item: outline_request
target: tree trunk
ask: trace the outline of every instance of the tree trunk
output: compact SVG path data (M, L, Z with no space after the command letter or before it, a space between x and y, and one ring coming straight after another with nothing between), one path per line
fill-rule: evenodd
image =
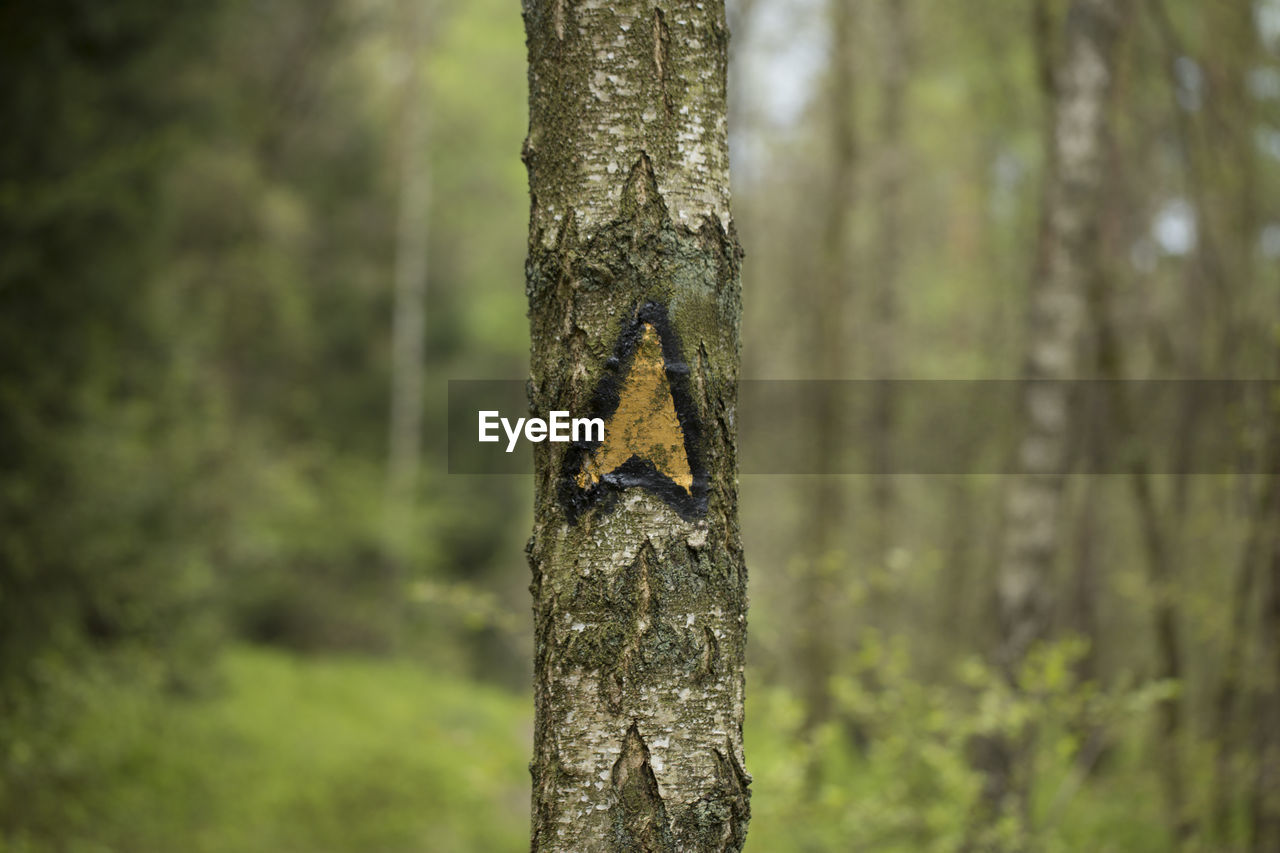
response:
M1260 651L1264 654L1275 638L1268 636L1266 609L1267 595L1257 595L1258 588L1275 593L1264 576L1270 559L1273 576L1276 570L1276 557L1268 555L1274 540L1280 540L1275 529L1275 519L1280 517L1280 434L1272 433L1263 460L1263 478L1252 515L1249 535L1244 547L1233 585L1227 643L1215 696L1212 730L1217 741L1212 790L1212 839L1225 847L1237 837L1232 826L1232 814L1243 792L1250 805L1250 824L1254 824L1260 799L1255 791L1250 795L1241 784L1242 768L1249 764L1241 749L1244 731L1240 707L1259 694L1256 683L1267 679L1247 670L1246 661L1249 656L1247 631L1253 626L1257 599L1264 600L1259 627ZM1275 726L1265 721L1249 746L1260 756L1265 753L1265 733ZM1254 782L1264 780L1261 774L1255 774Z
M850 225L855 202L857 143L854 112L854 9L847 0L836 0L829 6L833 44L828 94L831 120L831 169L823 228L823 275L809 307L808 361L819 375L810 404L809 421L814 428L811 451L818 467L832 464L846 440L844 397L835 384L847 369L848 314L853 290L853 257ZM839 534L846 524L844 482L836 476L819 476L807 491L801 531L801 552L804 556L797 654L805 713L803 729L807 733L830 718L832 712L831 681L838 651L833 608L837 594L834 581L843 558Z
M1280 537L1272 528L1267 559L1267 589L1260 615L1260 658L1266 670L1260 679L1266 686L1256 690L1254 740L1257 767L1250 796L1249 811L1251 850L1261 853L1280 849L1280 728L1275 721L1280 718ZM1271 481L1280 478L1280 472L1273 468L1267 473Z
M894 479L889 475L893 468L893 437L896 415L892 381L898 372L896 342L899 332L897 293L903 258L904 186L907 173L907 153L904 148L904 120L909 58L908 0L895 0L883 6L883 57L879 113L879 154L876 179L877 235L873 249L872 368L877 381L872 404L872 434L874 461L873 502L875 510L874 557L882 566L886 560L893 542Z
M1112 443L1128 447L1124 455L1128 483L1135 506L1148 582L1152 588L1151 615L1154 639L1154 679L1180 684L1184 678L1181 632L1174 587L1179 574L1177 560L1181 551L1175 534L1186 527L1188 507L1187 476L1176 477L1168 516L1164 513L1157 494L1152 451L1137 439L1135 401L1129 396L1118 325L1109 282L1099 276L1092 279L1089 292L1099 374L1108 393L1106 402ZM1189 840L1193 828L1185 809L1186 795L1182 769L1181 740L1183 725L1182 696L1174 695L1163 697L1156 706L1156 762L1171 834L1179 847ZM1191 436L1195 420L1194 391L1183 394L1179 417L1169 430L1178 438L1167 470L1186 471L1190 466Z
M424 404L426 301L430 183L427 155L427 97L422 59L425 43L425 12L420 1L408 0L404 7L404 77L399 157L401 181L395 250L386 495L384 526L388 560L387 604L393 643L397 641L402 618L401 605L404 595L404 580L398 544L411 530L420 467Z
M1241 566L1242 574L1258 574L1262 592L1258 618L1257 657L1260 671L1249 679L1252 719L1252 748L1256 764L1247 797L1249 850L1258 852L1280 850L1280 729L1275 722L1280 716L1280 531L1275 520L1280 519L1280 403L1273 400L1267 418L1269 428L1267 446L1262 462L1263 482L1245 561L1256 559L1263 565ZM1227 662L1236 669L1223 674L1223 691L1230 687L1232 706L1241 688L1231 677L1244 681L1238 657ZM1253 584L1242 578L1238 594L1248 596ZM1224 708L1223 718L1230 723L1233 706ZM1244 603L1238 600L1235 615L1245 611ZM1219 731L1219 738L1227 738L1229 730ZM1226 739L1227 749L1235 746L1234 740Z
M746 579L738 526L735 411L739 352L739 249L730 218L725 104L727 33L722 3L571 3L566 0L524 0L529 55L530 125L524 151L532 191L527 275L532 337L530 404L539 417L558 409L606 420L604 441L535 444L535 525L529 546L536 635L532 847L533 851L738 851L745 841L749 793L742 752Z
M1001 639L997 660L1009 679L1014 682L1029 650L1045 637L1051 616L1050 589L1054 561L1059 551L1064 479L1068 461L1070 381L1078 372L1088 281L1097 271L1098 240L1097 225L1101 198L1107 106L1119 20L1118 0L1073 0L1066 17L1062 57L1052 66L1048 180L1045 188L1038 273L1031 288L1029 326L1021 408L1023 423L1015 476L1006 495L1003 542L997 576ZM996 745L987 794L996 808L1016 814L1024 824L1029 818L1029 745L1022 736L1011 736Z

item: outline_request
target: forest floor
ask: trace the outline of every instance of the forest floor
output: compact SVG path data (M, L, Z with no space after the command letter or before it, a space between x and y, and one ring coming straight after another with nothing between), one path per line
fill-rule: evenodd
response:
M235 648L222 658L222 685L213 697L158 702L150 695L120 689L100 698L74 733L78 768L68 768L59 802L31 803L32 807L58 818L56 848L46 847L37 837L9 842L10 851L42 850L216 853L428 850L449 851L514 851L527 847L529 720L524 698L461 679L435 676L408 662L303 657L251 648Z
M25 815L23 836L0 837L0 853L171 853L334 853L353 850L416 853L495 853L527 849L531 699L524 695L429 670L413 661L294 654L239 645L223 654L213 689L207 695L171 696L121 684L95 691L60 752L64 757L32 791L9 791ZM755 776L749 850L953 850L970 822L963 804L976 784L959 749L941 747L936 738L953 724L935 710L917 709L879 737L869 755L847 748L836 724L806 745L787 733L798 729L802 709L785 690L760 686L748 709L748 766ZM1118 760L1093 791L1073 796L1045 850L1164 850L1155 782ZM1072 764L1064 759L1044 766L1042 778L1051 794ZM824 780L815 790L806 771L820 754Z

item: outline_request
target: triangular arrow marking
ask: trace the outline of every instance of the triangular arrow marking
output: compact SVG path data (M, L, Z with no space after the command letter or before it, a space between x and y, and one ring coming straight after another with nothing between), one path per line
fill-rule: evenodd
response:
M588 489L633 457L651 461L658 472L682 488L688 494L692 495L693 477L666 372L659 333L651 323L644 323L640 342L620 393L618 407L605 424L605 439L590 456L577 477L579 488Z
M606 512L620 493L631 487L642 487L661 498L687 520L702 515L706 510L708 480L701 461L701 429L689 386L689 369L681 353L678 338L670 327L665 306L651 302L638 307L629 322L623 324L613 357L609 360L592 400L593 416L605 419L604 439L596 443L575 443L564 458L560 494L572 519L594 504Z

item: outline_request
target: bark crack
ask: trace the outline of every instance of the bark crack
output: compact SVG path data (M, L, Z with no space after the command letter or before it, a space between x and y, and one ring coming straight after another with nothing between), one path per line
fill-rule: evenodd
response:
M566 0L555 0L553 11L553 23L558 41L564 41L565 21L565 8Z
M624 184L621 200L621 211L624 219L634 217L654 203L663 204L652 162L646 151L640 150L638 159L632 167ZM662 205L662 213L665 214L665 205Z
M624 688L629 674L632 670L635 656L639 653L642 640L649 631L652 624L651 612L652 608L651 572L657 558L656 552L651 541L646 540L635 560L636 578L634 590L635 616L628 638L617 658L617 663L608 680L608 700L611 710L616 713L621 710Z
M719 644L710 626L703 626L703 650L695 680L700 682L711 676L715 675L717 671L717 662L719 655Z
M668 62L670 45L670 31L661 8L655 6L653 21L653 58L659 90L661 92L664 110L668 116L672 113L672 104L667 85L667 78L666 71Z
M612 810L613 814L615 849L627 853L664 853L676 850L665 805L651 766L649 749L640 733L637 722L633 722L624 737L621 752L612 769L611 780L616 800Z

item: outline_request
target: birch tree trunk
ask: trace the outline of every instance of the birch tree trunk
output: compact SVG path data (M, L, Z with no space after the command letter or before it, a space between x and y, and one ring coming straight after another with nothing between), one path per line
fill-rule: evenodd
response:
M742 751L746 581L737 516L735 407L739 355L740 253L730 216L726 122L726 27L723 3L523 1L529 55L530 125L524 151L532 191L527 281L532 336L530 404L541 417L556 409L606 419L604 441L535 445L535 523L529 546L536 635L532 842L533 851L738 851L745 841L749 792Z
M1073 0L1066 17L1062 57L1052 67L1048 182L1045 189L1038 274L1032 286L1022 402L1022 436L1018 451L1016 475L1006 494L1003 541L997 578L1001 633L999 664L1014 681L1028 652L1045 636L1050 618L1050 587L1054 560L1059 551L1064 479L1068 461L1070 391L1067 381L1078 374L1089 278L1097 273L1098 238L1097 225L1102 186L1108 97L1118 33L1120 0ZM1001 811L1014 813L1026 824L1030 783L1026 739L1015 737L998 744L987 794Z

